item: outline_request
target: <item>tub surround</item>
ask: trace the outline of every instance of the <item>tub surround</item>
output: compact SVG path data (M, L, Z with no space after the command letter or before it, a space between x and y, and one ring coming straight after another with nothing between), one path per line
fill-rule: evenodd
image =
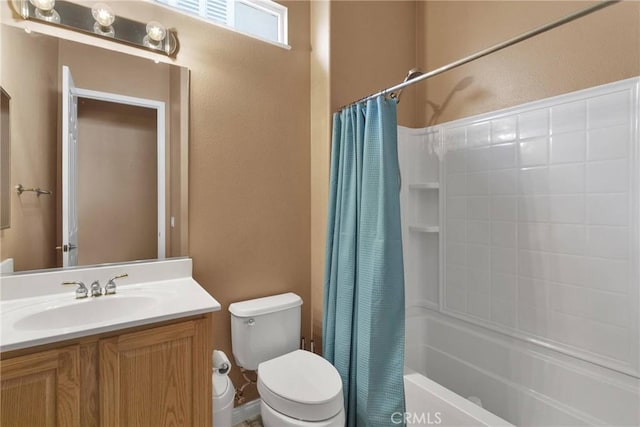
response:
M640 80L636 77L445 124L434 128L442 137L440 149L444 152L441 173L442 195L440 309L446 314L636 377L640 376L639 339L640 335L638 269L638 163L637 152L640 139L637 130Z
M638 340L639 321L638 254L638 117L640 81L637 77L422 129L399 128L400 163L403 174L403 237L407 304L406 365L461 396L478 396L487 410L517 425L638 425L640 414Z

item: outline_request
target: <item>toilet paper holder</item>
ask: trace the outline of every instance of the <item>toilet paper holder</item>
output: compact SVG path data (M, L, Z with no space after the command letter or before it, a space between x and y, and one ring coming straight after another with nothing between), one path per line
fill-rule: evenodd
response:
M215 373L222 375L226 375L231 368L231 364L228 358L224 352L219 350L214 350L212 360L213 358L213 368Z

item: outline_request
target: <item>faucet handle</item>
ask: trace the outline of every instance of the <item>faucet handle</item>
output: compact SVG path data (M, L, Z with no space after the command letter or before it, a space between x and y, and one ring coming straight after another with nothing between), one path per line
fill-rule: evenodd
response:
M82 281L65 281L61 283L61 284L65 286L74 285L78 285L78 287L75 292L75 296L77 300L78 299L87 298L88 294L88 290Z
M95 280L92 284L90 290L91 288L91 296L94 297L98 297L103 295L103 293L102 289L98 280Z
M128 277L128 273L123 273L125 274L118 275L110 279L107 283L104 289L104 294L107 295L111 295L116 293L116 285L115 280L124 278Z

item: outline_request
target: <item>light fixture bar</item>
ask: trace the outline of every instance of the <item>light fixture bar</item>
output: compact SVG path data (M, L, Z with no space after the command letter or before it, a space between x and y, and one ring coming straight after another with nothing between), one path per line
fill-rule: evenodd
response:
M153 31L151 36L158 38L158 34L164 35L164 39L158 40L153 39L149 43L149 36L146 24L125 18L117 15L117 9L112 12L110 7L100 4L94 5L94 9L103 5L104 10L96 10L92 12L92 8L67 1L59 0L55 1L47 0L47 3L54 3L52 10L43 11L37 8L38 0L33 1L25 0L13 0L16 9L24 19L32 20L76 31L125 44L175 58L179 46L176 31L172 29L166 29L164 33L158 29L165 29L160 24L153 22L151 27ZM47 18L55 15L55 19ZM103 25L110 22L110 25Z

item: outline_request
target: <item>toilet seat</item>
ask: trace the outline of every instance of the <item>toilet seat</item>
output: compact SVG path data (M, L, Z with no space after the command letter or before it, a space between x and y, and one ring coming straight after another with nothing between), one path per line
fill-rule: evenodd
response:
M313 353L302 350L297 350L262 363L258 367L258 390L262 400L273 409L287 416L301 420L310 421L316 421L327 420L339 414L343 407L342 382L337 370L325 359Z

